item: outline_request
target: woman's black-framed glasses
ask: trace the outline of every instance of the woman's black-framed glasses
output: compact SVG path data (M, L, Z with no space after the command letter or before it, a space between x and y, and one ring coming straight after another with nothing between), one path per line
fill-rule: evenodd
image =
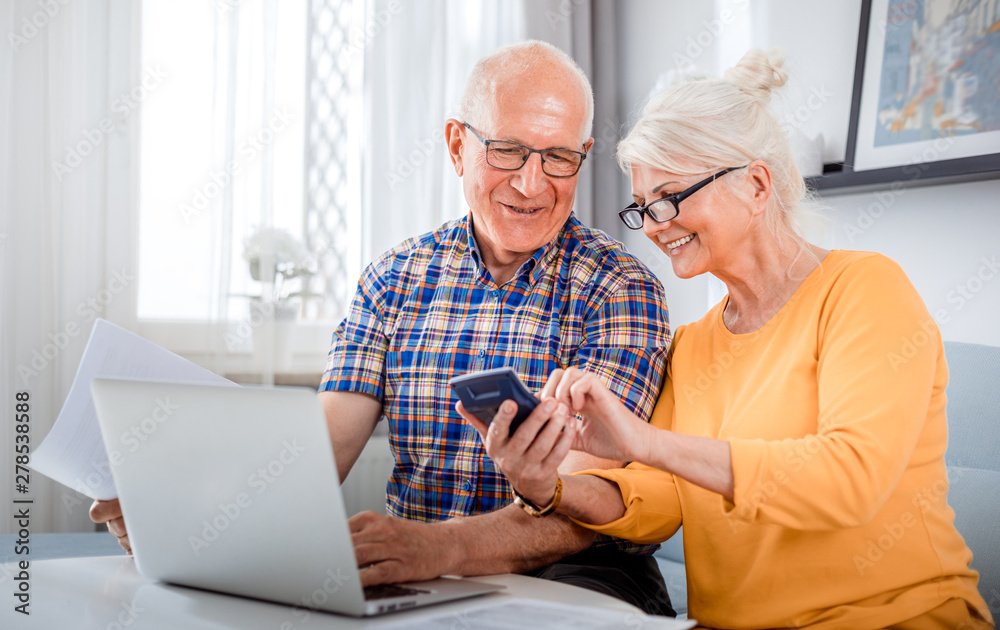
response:
M469 129L485 146L487 162L492 168L511 171L521 169L533 153L538 153L541 159L542 171L547 175L554 177L572 177L578 172L587 156L587 153L568 149L535 149L516 143L507 141L483 138L471 125L463 121L463 125Z
M648 215L655 222L662 223L672 220L679 214L679 203L723 175L748 165L743 166L731 167L718 172L707 178L678 193L670 195L654 201L644 206L640 206L636 203L631 204L618 213L622 221L629 229L636 230L643 229L643 214Z

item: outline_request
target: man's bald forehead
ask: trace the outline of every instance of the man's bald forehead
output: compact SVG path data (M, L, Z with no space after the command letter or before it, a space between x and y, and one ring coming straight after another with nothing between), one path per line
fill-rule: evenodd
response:
M461 113L465 120L475 125L484 125L497 119L495 106L499 96L544 87L555 93L573 95L579 102L583 115L581 122L581 143L590 137L593 114L593 97L589 80L572 58L547 42L527 41L504 47L480 60L471 72L462 101Z

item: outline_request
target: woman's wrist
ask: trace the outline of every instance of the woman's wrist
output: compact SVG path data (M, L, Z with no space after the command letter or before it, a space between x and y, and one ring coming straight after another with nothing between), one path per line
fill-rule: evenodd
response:
M656 444L662 432L646 422L641 422L637 427L635 439L630 440L630 444L631 448L626 459L627 462L638 462L646 465L650 465L656 451Z

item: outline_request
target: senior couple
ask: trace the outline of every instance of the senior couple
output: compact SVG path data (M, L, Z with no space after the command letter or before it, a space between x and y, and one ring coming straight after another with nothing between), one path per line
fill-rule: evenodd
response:
M691 80L652 98L616 153L631 176L633 202L618 214L628 229L642 229L683 279L709 273L726 283L728 294L705 317L670 334L663 288L644 266L607 235L583 225L571 214L578 174L592 145L593 96L586 75L565 53L538 41L503 48L478 62L468 80L459 119L445 122L447 148L471 210L466 217L398 245L366 268L348 316L336 330L320 393L341 478L346 477L381 417L387 421L396 464L387 486L387 516L359 513L350 524L365 585L463 575L521 572L608 593L653 614L674 614L651 550L683 526L690 616L712 628L989 628L992 622L951 510L943 500L918 511L916 525L877 563L859 564L867 544L908 511L921 490L945 481L947 372L939 333L903 366L885 359L931 318L900 266L879 254L823 249L804 241L805 189L780 126L766 108L772 92L786 81L780 57L752 50L721 79ZM517 406L509 400L488 427L457 404L446 382L455 374L510 365L543 402L511 437L507 429ZM130 549L118 502L96 502L90 513Z

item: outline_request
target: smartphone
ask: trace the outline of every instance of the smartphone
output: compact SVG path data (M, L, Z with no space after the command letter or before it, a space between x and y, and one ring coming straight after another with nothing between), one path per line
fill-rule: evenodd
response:
M453 378L448 382L460 399L464 408L488 425L490 423L504 401L510 399L518 405L517 412L510 426L510 435L513 435L517 428L541 401L522 383L513 369L506 367L464 374Z

